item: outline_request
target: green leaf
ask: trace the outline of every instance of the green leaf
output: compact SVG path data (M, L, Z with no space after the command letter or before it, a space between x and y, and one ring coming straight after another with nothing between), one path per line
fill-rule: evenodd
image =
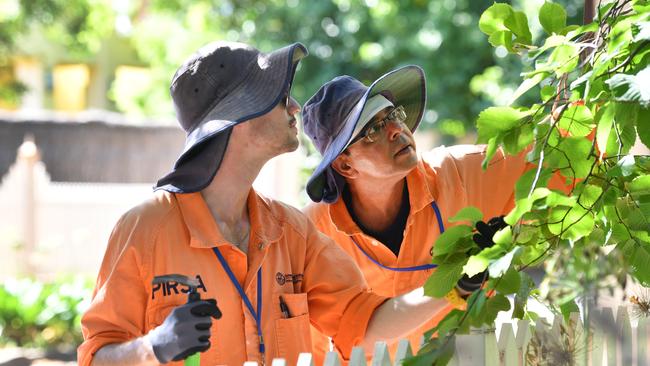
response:
M489 164L497 150L499 144L499 140L495 137L493 137L489 139L487 146L484 160L482 162L482 169L485 170L489 165Z
M577 305L574 300L572 300L560 305L560 310L562 314L565 321L566 323L569 320L571 313L579 313L579 309Z
M494 234L493 239L494 243L502 246L503 247L509 247L512 243L512 230L510 226L508 226L498 231Z
M638 114L636 128L639 138L645 146L650 148L650 108L640 108Z
M590 234L594 226L594 219L592 214L577 204L575 207L565 207L563 206L557 207L551 212L548 225L549 231L554 234L559 235L563 239L577 240Z
M531 33L529 29L528 22L526 15L522 12L518 11L513 11L509 17L504 21L504 26L510 30L517 37L515 42L521 43L529 46L532 42L532 37Z
M551 207L562 206L568 206L570 207L574 205L576 201L576 198L567 196L565 194L551 191L546 198L546 202L547 206Z
M492 324L495 320L499 312L504 311L508 311L510 308L510 302L507 297L501 294L496 294L496 295L488 299L485 308L484 317L483 319L485 324Z
M584 207L590 207L594 205L602 193L603 192L601 187L589 184L584 186L584 187L579 197L578 202Z
M566 26L567 14L565 10L561 5L550 2L545 2L545 4L541 7L539 15L539 19L540 23L544 29L548 34L556 33L560 33Z
M523 119L530 115L531 111L522 111L509 107L490 107L480 113L477 121L477 125L480 141L487 141L499 132L507 131L513 128Z
M647 22L641 22L633 24L632 25L633 42L650 41L650 22L646 21Z
M540 93L540 97L542 102L546 102L548 101L555 96L557 91L555 87L551 85L545 85L541 88ZM540 75L542 74L538 74L536 75Z
M629 191L633 194L639 194L650 193L650 175L643 175L635 178L629 183L628 187Z
M520 177L515 185L515 199L519 200L528 197L530 191L536 175L537 173L537 168L535 165L535 169L531 169L526 172ZM546 186L553 173L548 169L542 169L540 172L540 176L537 182L537 186ZM509 224L514 225L514 223L507 221Z
M568 132L573 136L586 136L594 129L593 118L590 109L583 105L572 105L565 110L559 121L559 127Z
M551 149L547 156L547 163L553 168L559 168L563 176L573 179L574 178L581 179L586 177L589 173L594 160L590 155L592 143L588 139L581 137L569 137L563 138L555 149Z
M554 70L557 77L560 77L562 74L571 72L577 67L579 60L578 56L580 51L579 47L572 43L569 43L557 46L551 54L545 68L549 71Z
M625 117L616 117L616 120L611 131L605 151L607 156L613 156L621 154L627 154L636 141L636 130L634 124L627 120L623 119ZM617 104L616 109L621 108L625 105L622 104Z
M446 229L443 234L439 236L434 245L433 252L433 256L438 256L442 254L452 253L456 250L454 250L458 242L461 238L466 237L470 235L472 231L472 227L465 225L457 225Z
M600 151L601 157L605 153L608 141L612 128L614 121L614 113L615 111L614 106L608 103L599 109L596 114L595 119L597 124L597 128L596 139L597 145Z
M424 286L424 291L425 295L438 298L444 297L447 293L453 289L458 281L462 276L462 272L465 261L465 254L458 254L449 259L448 262L439 265L428 279Z
M528 298L532 289L534 289L534 283L531 278L527 273L523 272L519 272L521 285L515 296L514 303L514 309L512 315L513 318L523 319L525 314L525 310Z
M521 279L518 271L513 268L509 268L505 273L500 279L496 280L498 283L496 290L503 294L509 294L516 293L519 288L521 283Z
M503 46L510 52L514 52L512 45L512 37L513 35L511 31L505 30L502 30L492 33L488 39L488 40L491 45L495 47Z
M466 274L470 277L482 272L487 268L489 264L489 260L486 258L478 255L474 255L469 258L467 263L462 268L462 272Z
M647 265L650 263L650 244L641 242L633 239L631 239L617 246L617 248L622 254L624 258L630 267L631 273L644 287L650 287L650 266Z
M482 220L483 216L482 212L477 208L473 206L467 206L458 211L453 217L448 220L449 222L468 221L474 225L478 221Z
M531 77L524 80L514 93L508 102L508 106L513 103L526 92L530 90L530 89L534 87L547 77L549 75L546 73L540 73L534 75ZM555 90L552 86L550 90Z
M520 127L511 129L504 134L503 139L503 144L505 152L510 155L515 155L522 151L526 148L532 143L534 139L534 135L533 126L530 124L525 124Z
M479 27L481 31L488 35L491 35L496 32L506 30L505 22L514 12L513 8L510 5L501 3L495 3L483 12L479 20Z
M516 247L510 251L502 257L491 263L488 267L490 277L495 278L502 276L510 267L514 255L518 253L521 247Z
M635 102L640 104L644 108L650 108L650 65L634 75L622 74L617 74L606 81L615 96L615 101L626 102Z

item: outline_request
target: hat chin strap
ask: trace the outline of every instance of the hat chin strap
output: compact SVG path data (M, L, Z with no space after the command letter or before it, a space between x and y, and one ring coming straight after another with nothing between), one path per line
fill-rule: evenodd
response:
M381 94L376 95L367 99L365 105L357 122L353 131L351 140L355 138L361 131L372 119L377 113L384 109L388 107L394 107L393 103L391 102ZM349 141L347 147L349 145Z

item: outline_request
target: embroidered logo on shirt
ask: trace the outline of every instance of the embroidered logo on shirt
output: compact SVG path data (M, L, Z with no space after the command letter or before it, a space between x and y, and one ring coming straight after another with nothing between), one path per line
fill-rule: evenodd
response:
M176 295L180 293L186 294L190 291L190 287L186 285L180 284L174 281L168 281L162 283L154 284L152 288L152 292L151 299L155 299L156 293L162 290L162 295L163 297L172 295ZM195 277L198 280L199 284L197 287L197 290L201 290L205 293L207 293L207 290L201 277L198 273Z
M288 273L284 274L280 272L276 272L276 281L277 281L279 285L283 285L287 283L288 282L294 284L302 281L304 276L303 274L292 274Z

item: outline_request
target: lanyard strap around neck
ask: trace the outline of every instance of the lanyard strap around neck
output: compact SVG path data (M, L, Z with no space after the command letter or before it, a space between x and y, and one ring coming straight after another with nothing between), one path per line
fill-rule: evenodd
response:
M259 340L259 351L263 356L265 352L265 347L261 327L262 303L262 289L261 266L257 273L257 311L255 311L250 300L239 283L230 267L217 247L214 247L213 250L222 266L233 284L239 293L246 306L253 317L256 323Z
M371 257L359 244L351 235L350 237L353 242L366 257L372 262L384 269L397 272L411 272L436 268L438 264L428 264L416 266L408 267L389 267L382 264L378 261ZM440 234L444 233L444 225L442 220L442 216L438 207L434 200L431 204L432 207L436 216L439 228Z

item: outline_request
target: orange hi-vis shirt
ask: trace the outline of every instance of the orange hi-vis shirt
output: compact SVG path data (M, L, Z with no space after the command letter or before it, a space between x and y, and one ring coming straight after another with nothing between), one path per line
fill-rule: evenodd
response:
M505 156L499 149L485 172L481 167L485 154L485 145L459 145L450 147L439 147L423 155L417 165L406 177L410 207L399 255L395 255L390 249L372 237L365 234L352 219L342 198L331 204L322 203L311 204L303 210L319 230L331 238L352 257L361 269L372 291L379 295L391 297L398 296L424 285L434 269L399 272L382 268L368 258L353 242L352 237L366 253L384 266L395 268L413 267L432 263L432 247L440 234L438 219L431 204L435 201L440 211L445 229L453 225L447 221L461 209L468 206L475 206L483 212L485 220L508 212L514 205L514 187L517 180L532 165L526 164L523 153L517 157ZM449 306L408 337L415 353L419 348L423 333L433 327L453 308ZM321 360L329 349L328 338L313 328L312 337L315 359ZM390 348L393 358L397 344Z
M223 315L221 319L212 321L210 349L201 355L201 365L241 365L246 361L271 362L273 358L285 358L289 364L296 364L299 352L311 352L310 323L325 334L330 335L341 352L346 353L363 338L372 313L387 298L370 292L361 272L349 257L328 238L320 233L302 213L286 205L260 196L252 189L247 202L251 226L248 255L224 239L200 193L184 194L157 192L154 198L127 212L117 224L111 236L98 277L91 305L81 320L84 341L77 351L80 366L88 366L97 350L108 344L125 342L144 335L153 328L161 324L173 308L186 303L188 288L173 282L151 285L153 277L168 274L181 274L201 281L198 290L202 298L215 298ZM217 246L255 308L262 298L261 327L266 349L264 359L260 351L256 322L212 250ZM257 272L261 267L262 297L257 297ZM280 309L280 295L290 310L289 319ZM170 365L183 365L181 361Z

